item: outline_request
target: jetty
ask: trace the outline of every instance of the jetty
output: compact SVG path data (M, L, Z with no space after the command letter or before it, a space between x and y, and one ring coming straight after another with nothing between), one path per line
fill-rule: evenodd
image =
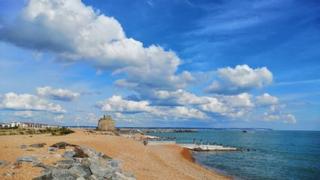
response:
M181 144L179 145L183 147L184 148L186 148L193 151L237 151L238 149L234 147L227 147L219 145L205 145L189 144Z

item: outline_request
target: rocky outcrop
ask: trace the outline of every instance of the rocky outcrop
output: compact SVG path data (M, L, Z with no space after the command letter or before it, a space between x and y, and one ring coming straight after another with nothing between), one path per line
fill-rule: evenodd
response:
M118 161L114 160L102 153L96 151L90 148L81 146L74 146L74 149L66 151L63 156L66 160L61 160L56 162L55 166L50 166L39 163L36 166L44 169L41 176L34 178L34 180L95 180L102 180L106 179L119 180L133 180L136 178L131 174L126 173L121 170Z

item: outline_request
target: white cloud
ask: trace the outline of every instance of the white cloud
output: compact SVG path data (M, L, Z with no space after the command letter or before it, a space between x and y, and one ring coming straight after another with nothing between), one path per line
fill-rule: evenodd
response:
M37 88L37 94L40 96L46 97L57 100L67 101L71 101L80 96L80 94L76 92L70 91L72 90L62 89L55 89L51 87L47 86L43 87L41 87Z
M207 119L208 117L205 113L197 109L193 108L189 108L181 106L180 106L173 108L169 108L167 112L164 113L164 115L176 118L187 119Z
M70 0L66 1L62 0L30 0L18 20L8 26L4 26L0 31L0 39L4 40L23 47L33 49L39 51L47 51L56 53L60 59L71 61L86 61L100 69L112 70L114 74L121 73L128 76L121 81L127 84L136 84L136 88L162 88L171 89L184 87L187 83L193 79L189 72L183 72L180 74L176 74L177 69L181 62L180 58L172 51L168 51L157 45L151 45L145 48L143 43L132 38L127 37L121 25L115 18L106 16L97 12L91 7L84 4L79 0Z
M205 103L199 106L201 110L208 112L217 114L218 115L227 117L232 118L240 118L247 114L254 106L253 102L251 100L251 95L250 95L246 93L241 93L243 94L233 95L222 95L214 97L208 97L206 98L210 101L207 103Z
M57 113L62 113L66 111L58 104L51 103L37 96L28 94L18 94L11 92L5 94L0 102L0 108L3 109L7 109L24 111L28 110L33 111L45 111Z
M238 65L234 68L229 67L223 68L221 68L217 70L218 80L215 81L205 90L210 93L227 94L235 94L248 91L254 88L260 88L267 85L272 83L273 77L272 73L265 67L253 69L251 68L247 65Z
M164 90L154 91L151 98L155 101L160 104L175 105L191 105L202 104L209 101L206 96L198 96L194 94L189 92L182 89L179 89L175 91L170 91Z
M185 107L181 106L174 107L158 106L151 106L148 101L138 101L126 100L124 99L120 96L113 96L108 99L104 101L99 103L98 108L99 106L101 110L105 112L113 113L119 116L119 112L122 115L128 113L145 113L157 118L161 117L161 118L165 117L179 119L192 119L190 118L199 119L203 119L207 118L206 114L198 109Z
M149 106L149 102L147 101L136 101L126 100L124 99L120 96L113 96L108 99L104 101L99 103L98 105L101 109L102 111L109 112L115 112L130 113L147 112L151 112L152 110L153 109Z
M295 124L297 120L293 114L283 112L282 109L286 106L280 105L273 105L271 106L270 106L268 111L263 114L263 120L268 121L281 121L285 123Z
M262 94L264 95L258 96L256 98L256 104L258 105L265 106L270 105L274 105L278 103L278 98L267 93Z
M267 121L283 121L285 123L294 124L296 123L296 119L294 115L290 114L273 114L265 113L264 116L264 120Z

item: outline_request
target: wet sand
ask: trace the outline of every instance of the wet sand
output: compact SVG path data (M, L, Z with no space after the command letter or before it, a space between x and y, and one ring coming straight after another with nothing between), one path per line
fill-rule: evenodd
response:
M0 179L31 179L39 175L42 169L41 168L33 167L29 164L23 163L21 167L12 168L13 164L18 156L33 155L38 157L43 162L47 164L52 164L56 161L62 158L56 154L50 154L47 149L51 145L58 142L63 141L74 144L81 145L93 148L115 159L120 160L123 169L128 172L133 173L137 179L184 179L230 179L230 178L206 169L195 163L189 151L177 145L153 145L145 146L140 142L128 138L117 136L90 134L85 133L81 130L76 130L76 133L65 136L37 135L30 136L28 135L4 136L0 136L0 160L4 160L10 162L11 164L4 167L0 167ZM29 145L35 143L46 143L47 145L42 148L29 148L29 150L19 148L21 144ZM15 175L9 176L3 176L4 173L10 173Z

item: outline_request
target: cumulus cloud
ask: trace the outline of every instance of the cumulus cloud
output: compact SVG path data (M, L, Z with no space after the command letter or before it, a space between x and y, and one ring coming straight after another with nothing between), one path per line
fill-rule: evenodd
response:
M202 96L198 96L194 94L189 92L182 89L177 89L179 90L173 91L162 90L154 91L152 94L150 98L157 104L164 105L191 105L202 104L209 101L207 98L207 97Z
M217 69L217 73L218 79L212 83L208 88L207 86L206 92L210 93L225 94L237 94L239 93L248 91L254 88L260 88L267 85L272 83L273 77L272 73L265 67L253 69L247 65L238 65L234 68L229 67Z
M37 93L39 96L46 97L57 100L67 101L71 101L75 99L80 96L80 94L67 89L55 89L51 87L47 86L43 87L41 87L37 88Z
M267 93L262 94L264 95L258 96L256 98L256 104L258 105L265 106L270 105L274 105L278 103L278 98Z
M205 104L200 105L200 109L207 112L212 113L214 113L218 115L233 118L240 118L247 114L254 106L254 104L251 99L251 95L247 93L241 93L243 94L233 95L221 95L214 97L208 97L206 98L210 101L207 103L203 103Z
M184 106L175 107L153 106L150 105L148 101L135 101L123 99L121 96L113 96L102 102L98 103L98 106L102 111L116 114L118 117L120 113L121 114L144 113L148 114L156 118L163 117L173 118L178 119L203 119L207 118L206 114L197 109L193 108L183 107Z
M153 45L146 47L140 41L127 37L121 25L115 18L104 15L96 11L91 7L84 4L79 0L30 0L16 21L11 24L4 25L0 32L0 39L14 44L23 47L39 51L52 52L60 57L58 58L73 62L78 61L86 61L100 69L112 70L114 74L121 73L127 76L121 81L123 85L135 84L135 88L162 88L171 89L184 87L187 83L193 79L189 72L176 73L178 67L181 63L180 58L172 51L164 50L161 46Z
M65 111L61 106L57 104L51 103L37 96L29 94L18 94L11 92L10 93L6 93L2 98L0 102L0 107L1 109L5 109L23 111L46 111L56 113L64 113Z
M98 107L100 107L102 111L109 112L113 112L130 113L147 112L151 112L153 109L149 106L149 102L147 101L138 101L126 100L124 99L120 96L115 96L115 95L102 102L98 103Z

